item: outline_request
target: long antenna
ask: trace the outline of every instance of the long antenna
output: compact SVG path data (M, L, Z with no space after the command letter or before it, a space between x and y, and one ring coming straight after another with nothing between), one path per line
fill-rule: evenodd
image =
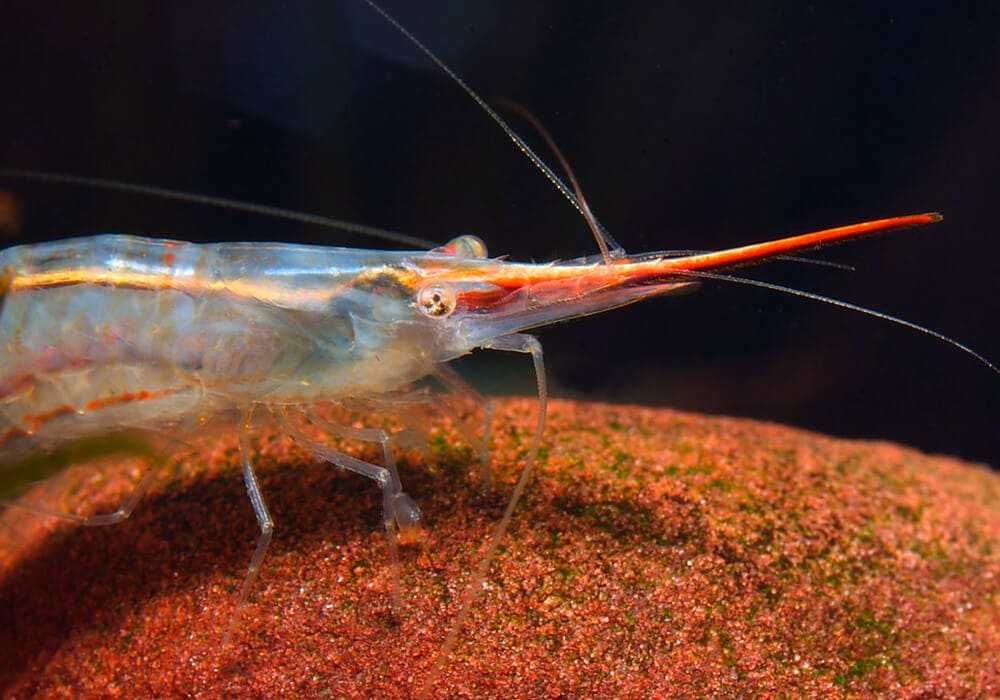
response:
M0 177L49 183L74 185L148 196L244 212L261 216L313 225L387 240L419 248L435 248L439 243L401 233L318 215L226 198L192 193L183 191L106 179L19 169L0 169Z
M827 296L755 279L710 272L677 270L678 276L701 278L751 286L807 299L842 308L902 326L926 335L945 343L971 356L995 373L1000 374L1000 368L981 354L960 342L943 334L926 327L886 313Z
M494 121L515 145L586 220L593 222L606 242L616 255L624 254L624 250L614 240L589 210L585 211L571 189L555 173L530 147L496 111L456 73L433 52L391 15L372 0L363 0L388 22L452 80Z
M623 257L627 254L622 247L615 243L608 233L602 229L593 214L585 197L573 170L549 132L537 117L522 105L511 100L503 99L498 101L501 106L517 114L530 123L542 137L561 165L573 188L576 200L585 219L595 238L605 264L609 263L612 257L609 245L615 248L613 257Z

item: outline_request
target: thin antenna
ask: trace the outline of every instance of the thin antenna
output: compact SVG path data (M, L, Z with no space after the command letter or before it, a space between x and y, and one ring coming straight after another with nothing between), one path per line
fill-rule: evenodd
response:
M581 211L596 240L605 264L609 263L612 257L609 252L609 245L615 249L615 257L624 257L626 252L608 233L601 228L593 215L576 177L571 167L549 132L537 117L522 105L507 99L501 99L496 101L506 109L520 116L531 124L541 136L560 163L572 186Z
M75 185L148 196L244 212L261 216L313 225L382 239L419 248L435 248L438 243L405 234L332 218L226 198L198 194L152 186L148 186L106 179L19 169L0 169L0 177L49 183Z
M388 22L462 89L503 131L516 146L586 220L587 214L574 194L552 170L485 100L433 52L385 10L372 0L363 0ZM591 212L589 217L599 229L606 240L613 240ZM620 246L613 244L612 249L621 250Z
M1000 368L982 355L956 340L934 330L892 315L848 302L814 293L759 280L716 273L678 270L678 276L702 278L752 286L812 300L853 311L914 330L943 342L971 356L995 373L1000 374Z

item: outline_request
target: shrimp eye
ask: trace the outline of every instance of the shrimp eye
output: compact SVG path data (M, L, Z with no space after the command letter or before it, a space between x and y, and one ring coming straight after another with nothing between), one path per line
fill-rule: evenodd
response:
M454 311L456 304L456 296L453 289L445 286L433 285L421 289L417 295L417 305L421 312L428 316L439 318L447 317Z

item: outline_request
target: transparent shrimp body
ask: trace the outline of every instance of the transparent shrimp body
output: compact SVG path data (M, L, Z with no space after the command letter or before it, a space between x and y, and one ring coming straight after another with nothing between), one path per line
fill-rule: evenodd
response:
M67 436L61 412L85 433L122 427L123 423L257 404L295 404L320 399L369 396L394 391L433 372L437 365L520 330L615 306L676 287L680 283L631 285L651 263L609 268L588 259L560 265L519 264L485 258L485 246L467 237L432 252L376 251L281 244L244 243L203 245L126 236L109 235L8 249L0 254L0 265L12 275L0 321L0 394L3 418L13 429L38 424L30 431L38 442ZM128 412L107 410L130 403ZM124 401L142 392L143 400Z
M74 376L77 387L63 386L64 398L114 396L119 388L100 367L131 368L147 391L190 384L217 403L288 402L390 391L429 372L437 358L434 349L441 324L418 311L410 291L401 284L419 277L419 261L435 255L274 244L231 244L203 245L124 236L102 236L7 249L0 254L0 263L12 276L0 321L1 392L9 413L19 406L38 414L53 406L39 404L37 379ZM32 406L11 400L18 395L31 398ZM75 414L85 413L83 406L73 404Z
M0 255L5 284L0 324L0 448L8 458L27 440L35 450L69 439L128 428L197 422L222 411L250 411L256 406L302 406L322 400L365 398L399 391L453 359L481 347L530 352L533 345L519 335L524 330L612 308L687 287L708 272L893 228L935 222L937 215L915 215L821 231L715 253L680 256L653 254L613 259L587 258L560 263L532 264L487 258L483 242L468 235L432 251L381 251L269 243L198 244L118 235L107 235L6 249Z

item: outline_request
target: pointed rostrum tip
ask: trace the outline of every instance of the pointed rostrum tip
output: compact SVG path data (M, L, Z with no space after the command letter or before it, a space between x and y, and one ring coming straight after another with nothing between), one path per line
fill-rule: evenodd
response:
M928 223L938 223L944 219L943 215L939 212L929 212L924 215L928 218Z

